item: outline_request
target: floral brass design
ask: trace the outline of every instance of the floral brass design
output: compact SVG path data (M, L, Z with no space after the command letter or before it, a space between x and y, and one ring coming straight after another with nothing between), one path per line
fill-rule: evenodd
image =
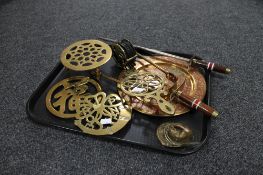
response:
M173 105L161 96L162 95L167 95L167 91L163 90L164 86L164 82L162 78L159 76L153 73L145 72L138 72L127 76L118 85L123 93L127 94L127 95L136 97L146 102L150 102L151 100L155 100L162 111L168 114L172 114L176 111Z
M112 51L109 45L101 41L97 40L84 40L73 43L65 49L63 51L60 58L63 65L68 68L77 71L81 71L90 70L98 67L104 64L110 59L112 55Z
M106 135L104 134L110 135L116 132L122 128L128 123L131 118L131 110L128 106L124 104L121 98L116 94L110 94L107 96L105 92L100 92L94 95L84 96L80 96L78 100L77 107L77 112L78 116L76 117L75 124L77 126L85 133L96 135Z

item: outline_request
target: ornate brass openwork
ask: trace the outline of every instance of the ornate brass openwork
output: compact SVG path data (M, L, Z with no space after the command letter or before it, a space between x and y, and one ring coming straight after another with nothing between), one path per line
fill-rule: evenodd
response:
M190 111L190 108L183 104L175 98L171 102L170 98L171 94L169 91L172 90L175 84L176 89L181 91L188 95L199 99L203 99L205 95L206 91L206 83L204 78L202 74L195 68L189 67L187 63L169 57L161 56L150 56L146 57L156 64L161 66L169 72L177 77L176 86L175 81L171 81L165 74L154 66L143 60L137 61L135 68L137 72L148 72L156 74L164 80L165 84L164 90L169 92L168 93L169 98L165 98L174 106L175 113L171 115L166 113L162 111L156 103L152 102L146 102L139 99L133 96L130 96L120 90L119 91L120 96L130 103L133 109L145 114L154 116L171 117L176 115L180 115ZM118 79L121 81L126 77L126 71L122 71L120 74Z
M138 97L141 101L141 99L146 102L150 102L151 100L155 100L162 111L168 114L173 114L175 110L173 105L163 98L161 95L167 95L167 92L163 90L164 86L164 82L162 78L159 76L153 73L147 72L139 72L129 75L122 80L118 85L122 92L130 96Z
M49 111L54 115L61 118L72 118L76 116L76 97L98 92L102 90L99 84L94 80L87 77L79 76L75 76L77 77L73 77L65 79L59 82L52 87L49 91L46 97L46 106Z
M194 142L191 142L192 136L192 132L190 128L184 124L180 123L167 122L160 125L157 129L157 136L162 145L169 147L179 147L189 145Z
M110 135L116 132L122 128L130 121L131 117L131 110L128 105L124 105L124 101L116 94L109 94L108 96L103 92L99 92L98 94L85 96L80 96L77 105L77 112L78 116L77 116L75 121L75 125L79 127L83 132L94 135Z
M64 66L70 69L77 71L81 71L93 69L98 67L104 64L110 59L112 55L112 51L110 47L110 46L103 42L98 40L84 40L73 43L65 49L63 51L61 55L61 61Z

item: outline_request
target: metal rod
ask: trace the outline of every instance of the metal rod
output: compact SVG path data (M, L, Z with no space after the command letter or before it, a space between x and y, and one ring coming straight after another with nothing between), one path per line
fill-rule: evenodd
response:
M137 54L138 56L146 61L161 71L165 74L166 74L166 75L170 73L168 72L161 67L156 64L142 55L138 53Z
M101 72L101 76L109 80L113 81L117 83L119 83L121 82L117 79L106 75L102 73Z

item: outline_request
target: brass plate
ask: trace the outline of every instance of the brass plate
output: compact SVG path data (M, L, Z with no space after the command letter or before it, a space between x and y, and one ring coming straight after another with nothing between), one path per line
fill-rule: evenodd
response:
M76 115L76 97L80 95L85 95L91 93L96 93L102 90L99 84L94 80L87 77L79 76L75 76L77 77L73 77L65 79L59 82L52 87L49 91L46 97L46 106L49 111L54 115L61 118L74 118Z
M155 101L160 109L164 112L168 114L174 114L175 110L173 105L161 96L162 95L167 95L166 91L164 89L164 79L159 76L158 75L151 72L141 72L133 71L136 72L129 75L127 75L119 84L118 82L118 86L122 91L122 92L128 95L128 96L135 97L141 99L146 102Z
M98 67L104 64L110 59L112 55L112 51L109 45L101 41L97 40L84 40L73 43L65 49L63 51L60 58L63 65L68 68L77 71L83 71L93 69Z
M116 94L110 94L107 96L105 92L100 92L94 95L84 96L80 96L78 100L77 107L77 111L78 115L74 123L85 133L96 135L111 135L123 128L131 119L131 109L128 105L124 105L124 101Z
M198 69L190 67L189 68L187 63L170 57L164 56L150 56L146 58L153 60L152 61L156 64L160 66L167 71L177 76L178 80L177 81L177 86L181 86L180 91L182 91L188 95L202 100L204 98L206 91L206 84L205 80L203 76ZM176 101L172 101L175 109L175 113L173 115L169 115L165 113L161 110L157 104L152 101L148 102L143 101L135 97L131 96L119 91L120 96L126 100L134 109L142 113L150 115L159 116L168 116L180 115L190 111L188 107ZM167 79L164 73L147 62L143 60L138 60L140 61L136 61L136 65L135 68L140 72L152 72L163 78L165 83L166 88L168 89L173 86L174 83ZM126 72L124 71L119 75L119 80L123 80L126 76ZM185 83L182 85L183 81Z
M159 140L163 146L172 147L180 147L188 144L191 143L192 139L192 133L191 129L186 126L185 124L179 123L168 122L160 125L157 129L156 133Z

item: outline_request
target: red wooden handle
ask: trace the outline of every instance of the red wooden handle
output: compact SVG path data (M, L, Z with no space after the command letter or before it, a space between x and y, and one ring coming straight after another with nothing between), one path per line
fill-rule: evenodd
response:
M185 104L190 107L199 111L201 111L207 115L209 116L216 117L220 114L216 111L216 110L202 102L200 101L202 100L197 99L182 93L183 92L179 91L177 93L178 98Z
M225 67L221 65L210 62L207 62L203 60L193 59L191 60L191 64L192 66L196 66L203 67L205 69L212 71L218 72L221 73L228 74L232 71L230 69Z

